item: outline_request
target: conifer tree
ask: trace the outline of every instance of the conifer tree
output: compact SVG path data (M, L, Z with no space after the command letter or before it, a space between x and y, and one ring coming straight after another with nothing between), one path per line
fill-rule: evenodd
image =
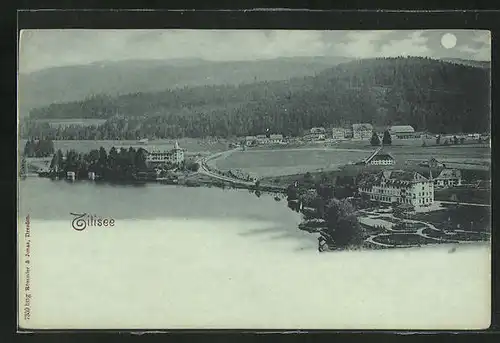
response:
M370 140L370 144L373 146L380 146L380 140L376 132L374 130L372 136Z
M392 143L392 139L391 135L388 130L385 130L384 133L382 142L384 146L393 144Z

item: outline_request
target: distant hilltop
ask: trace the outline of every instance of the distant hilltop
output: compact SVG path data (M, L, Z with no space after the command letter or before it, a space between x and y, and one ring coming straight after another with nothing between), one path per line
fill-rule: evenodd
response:
M54 67L19 76L19 99L21 116L27 116L31 109L57 103L80 100L84 99L95 94L105 94L113 96L137 92L150 92L189 87L223 84L236 84L260 81L283 80L298 76L305 76L312 75L332 66L352 59L343 57L298 57L265 60L247 61L226 61L222 62L199 59L145 60L101 61L85 65Z
M490 125L490 69L420 57L401 57L358 60L342 63L307 76L298 76L287 80L250 82L238 85L208 85L167 90L158 92L138 92L119 96L95 95L83 100L53 105L32 110L30 119L67 119L71 118L104 119L108 120L93 131L88 129L80 135L102 137L106 134L118 137L200 137L213 136L220 137L257 135L268 130L288 136L300 135L306 128L336 126L345 123L370 123L374 126L411 125L415 130L436 133L465 132L488 132ZM23 134L29 135L42 129L38 124L30 123Z

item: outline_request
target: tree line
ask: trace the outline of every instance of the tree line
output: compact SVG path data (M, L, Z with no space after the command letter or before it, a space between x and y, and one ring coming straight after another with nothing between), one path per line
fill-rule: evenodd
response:
M428 131L433 133L472 132L489 131L490 103L490 70L419 57L370 59L344 63L313 76L304 77L281 81L256 82L251 84L203 86L158 92L128 94L116 97L99 95L83 100L35 109L30 114L31 122L26 125L23 134L32 136L41 133L60 139L115 139L205 137L209 136L228 137L260 134L267 130L295 137L311 127L348 125L363 122L378 125L411 125L418 131ZM77 126L62 128L52 128L46 123L40 123L33 120L49 118L77 118L108 119L103 125L87 127Z
M338 176L331 178L327 174L323 174L316 178L307 173L287 187L286 191L288 204L291 209L302 213L303 221L298 227L303 230L320 233L319 250L358 248L362 246L365 238L365 233L364 229L357 220L355 207L351 199L357 194L356 183L356 178L347 176Z
M54 154L54 144L52 139L38 139L40 140L29 139L26 143L24 148L23 155L26 157L47 157Z
M113 146L108 152L102 146L98 149L94 149L87 153L80 153L75 150L69 150L64 154L60 149L54 154L50 163L50 172L45 176L65 178L68 172L74 172L76 179L87 179L89 172L94 172L100 180L119 181L132 181L137 179L138 172L150 172L154 171L154 167L147 164L146 159L148 153L144 148L135 149L131 147L127 149L117 149ZM168 164L160 167L164 172L170 169L177 169L195 171L200 167L197 163L190 161L184 161L178 165Z

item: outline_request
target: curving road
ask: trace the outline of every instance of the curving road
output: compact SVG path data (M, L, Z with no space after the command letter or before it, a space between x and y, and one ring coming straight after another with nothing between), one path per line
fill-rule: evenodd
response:
M255 185L255 182L251 181L247 181L236 178L223 175L211 171L207 165L207 162L213 160L224 157L224 158L228 156L232 153L239 150L237 147L236 149L228 150L221 153L216 153L211 155L207 157L203 157L197 160L200 167L198 171L199 172L210 177L224 181L230 182L247 186Z

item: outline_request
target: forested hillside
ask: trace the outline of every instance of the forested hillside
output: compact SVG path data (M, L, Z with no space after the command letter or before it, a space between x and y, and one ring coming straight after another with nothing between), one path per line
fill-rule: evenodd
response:
M60 103L84 99L93 94L105 94L114 96L137 92L152 92L180 88L186 86L191 87L207 85L248 83L257 81L282 80L292 77L313 75L337 64L351 60L346 58L338 57L295 57L266 60L221 62L196 59L162 60L133 60L110 62L102 62L85 65L68 66L51 68L19 76L19 97L21 118L27 115L32 108L47 106L53 103Z
M187 87L181 89L150 93L136 93L115 97L97 95L82 101L55 105L31 111L31 118L105 118L109 120L100 127L49 129L46 124L30 124L24 132L27 136L50 135L57 139L105 139L154 137L158 138L248 135L262 133L267 129L287 135L296 135L313 126L344 125L357 122L368 122L378 125L409 124L418 130L436 133L489 131L490 101L490 68L482 68L424 58L407 57L362 60L344 63L313 76L292 78L286 81L269 81L238 85Z

